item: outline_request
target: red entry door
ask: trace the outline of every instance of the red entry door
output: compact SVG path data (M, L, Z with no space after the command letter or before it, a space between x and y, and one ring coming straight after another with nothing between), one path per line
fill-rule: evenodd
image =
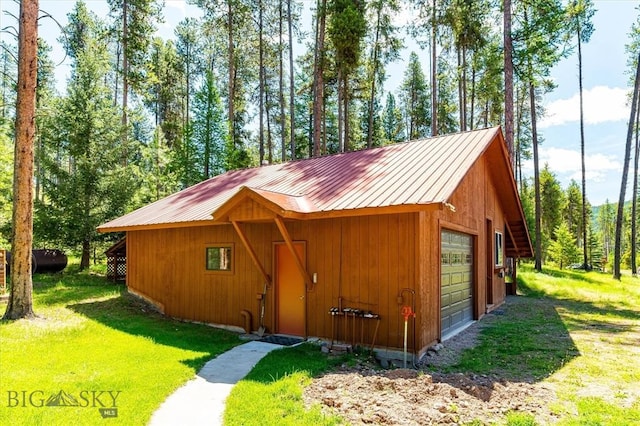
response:
M275 245L275 273L276 307L276 317L277 321L276 328L278 333L299 336L305 336L305 285L304 280L288 247L284 244L279 243ZM294 243L294 247L304 265L306 262L305 243Z

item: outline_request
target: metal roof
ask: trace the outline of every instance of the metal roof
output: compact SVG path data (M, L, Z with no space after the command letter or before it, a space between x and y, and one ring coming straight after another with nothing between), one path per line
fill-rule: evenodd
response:
M133 228L147 228L190 225L194 222L211 221L214 212L243 188L248 188L283 209L306 213L337 212L341 211L399 206L425 206L438 203L446 203L471 167L493 143L504 145L500 127L495 127L401 143L376 148L228 172L195 185L102 225L98 229L102 232L121 231ZM518 198L515 191L516 213L518 222L523 220ZM509 162L505 160L505 177L511 174Z

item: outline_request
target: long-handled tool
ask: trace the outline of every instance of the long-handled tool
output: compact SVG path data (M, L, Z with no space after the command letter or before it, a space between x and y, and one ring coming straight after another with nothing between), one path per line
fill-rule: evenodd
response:
M267 283L265 281L263 292L260 298L260 326L257 332L258 336L263 337L263 336L265 332L264 321L265 307L265 303L267 287Z

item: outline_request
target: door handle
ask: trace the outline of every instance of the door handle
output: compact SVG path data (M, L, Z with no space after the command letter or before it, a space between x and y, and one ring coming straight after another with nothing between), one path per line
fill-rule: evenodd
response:
M302 300L306 297L303 295L304 296L300 296L299 299Z

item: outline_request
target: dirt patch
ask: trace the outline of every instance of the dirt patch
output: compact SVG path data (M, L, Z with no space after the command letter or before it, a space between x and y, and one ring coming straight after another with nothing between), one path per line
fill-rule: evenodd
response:
M427 374L415 370L371 371L354 371L350 369L318 377L305 391L304 396L306 404L320 403L324 411L338 414L355 425L368 424L420 425L464 423L479 420L484 424L501 420L508 411L522 411L532 414L542 423L551 422L553 416L545 406L553 397L554 393L542 385L501 381L491 377L457 374Z
M509 380L496 376L468 374L446 374L438 371L457 362L463 350L477 345L480 330L495 321L500 321L500 311L474 324L453 338L445 342L437 353L431 353L422 359L418 370L406 369L380 370L378 366L364 361L353 367L343 365L339 370L314 379L305 390L303 398L308 406L320 404L324 412L340 415L350 423L356 425L371 424L420 425L468 423L477 420L485 424L504 420L506 413L513 411L525 412L534 416L538 422L544 424L553 422L555 418L547 406L556 398L553 389L543 383L524 380Z

